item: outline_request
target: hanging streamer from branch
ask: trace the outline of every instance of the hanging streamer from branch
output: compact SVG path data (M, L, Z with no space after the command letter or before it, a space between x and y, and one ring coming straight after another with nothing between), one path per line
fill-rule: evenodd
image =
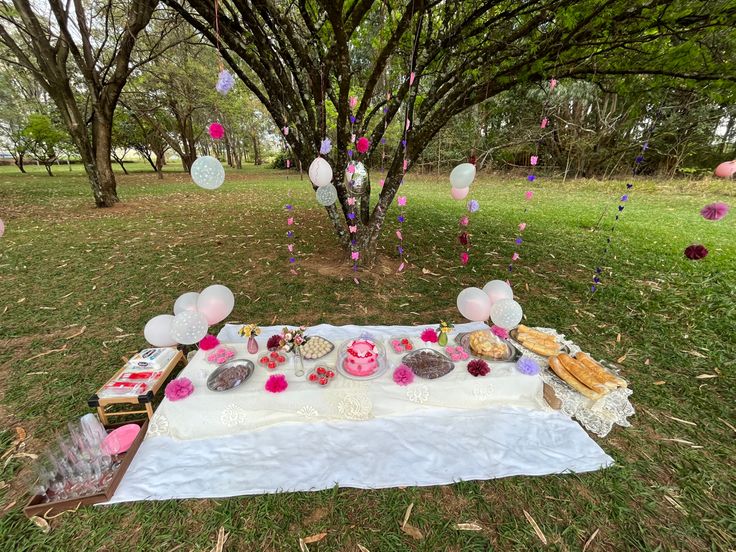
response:
M287 248L289 256L289 260L290 272L295 275L297 275L296 266L296 256L294 239L295 235L294 229L295 227L295 221L293 211L293 205L289 204L284 205L287 215L287 233L286 233L289 243L287 244Z

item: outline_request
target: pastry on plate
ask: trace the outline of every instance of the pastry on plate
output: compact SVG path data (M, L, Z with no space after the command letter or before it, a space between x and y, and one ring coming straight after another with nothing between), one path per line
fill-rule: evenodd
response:
M472 352L476 355L490 357L496 359L500 359L508 356L508 346L493 334L486 330L480 330L471 333L469 336L469 344Z

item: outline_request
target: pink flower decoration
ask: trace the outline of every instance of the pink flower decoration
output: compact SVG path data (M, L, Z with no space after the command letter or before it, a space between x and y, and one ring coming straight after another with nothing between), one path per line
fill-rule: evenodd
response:
M293 252L294 244L288 244L287 247L289 252Z
M414 375L411 369L407 365L401 364L393 371L393 381L401 386L407 386L412 383L414 379Z
M469 220L468 216L464 216L460 218L460 221L459 221L462 226L468 226L469 222Z
M355 205L355 198L353 197L349 197L347 200L348 205Z
M530 163L532 166L536 166L538 162L538 156L534 155L532 155L530 159Z
M558 82L556 79L552 78L549 83L550 85L550 92L554 90L554 89L558 83Z
M542 128L543 129L547 127L549 121L547 117L544 117L541 121L540 128Z
M379 180L379 184L382 188L383 187L385 183L385 179L381 179Z
M398 206L405 206L407 201L407 200L406 196L398 196L397 198L397 202Z
M370 142L366 137L362 137L357 140L356 147L357 151L362 154L366 153L369 150L370 146Z
M209 134L212 139L217 140L224 138L225 129L220 123L214 122L209 125L208 130Z
M273 393L278 393L282 392L287 389L288 385L286 378L283 374L276 374L270 376L266 382L265 387L266 391Z
M349 174L353 174L355 171L355 167L352 163L348 166L347 171Z
M461 253L460 254L460 260L463 265L467 265L467 264L469 261L469 255L467 252L463 252Z
M729 210L729 206L724 203L719 202L706 205L700 212L700 213L705 219L710 220L720 220L728 214Z
M195 390L191 380L185 377L181 377L171 381L165 388L165 397L171 401L175 401L184 399L190 395Z
M520 257L518 253L519 252L514 252L512 256L512 260L515 261L519 259Z
M220 343L219 339L215 335L207 334L199 343L199 348L205 351L211 350L218 346Z
M358 98L355 96L350 96L349 99L349 105L350 109L354 109L357 106L358 102Z
M496 325L492 325L491 328L491 332L498 337L503 339L507 339L509 338L509 334L507 330L503 328Z
M293 225L294 221L295 220L291 217L287 219L287 225Z
M533 197L533 191L529 190L530 191L526 191L525 196L527 200L531 200Z
M523 222L518 225L519 231L523 232L524 231L526 227L526 223L524 222Z
M420 339L424 342L429 343L438 343L438 336L436 331L432 328L428 328L423 331L420 335Z
M361 254L357 251L355 251L351 253L351 256L352 260L358 260L360 255Z

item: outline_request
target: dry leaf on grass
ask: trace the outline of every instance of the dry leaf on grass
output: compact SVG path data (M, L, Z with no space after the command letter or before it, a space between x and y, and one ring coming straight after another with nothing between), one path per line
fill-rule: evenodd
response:
M663 385L667 383L667 382L663 380L661 380L653 382L653 385Z
M413 538L417 540L423 540L424 536L419 529L408 523L405 523L401 528L402 531Z
M689 445L694 445L695 443L682 439L676 438L663 438L662 441L667 441L679 443Z
M401 525L402 529L407 523L409 519L414 506L414 505L413 501L407 508Z
M299 542L298 540L300 552L309 552L309 548L308 547L302 538L299 538Z
M483 527L476 523L458 523L453 526L455 530L470 531L482 531Z
M369 552L371 551L364 546L358 543L357 546L360 552Z
M50 523L41 517L38 516L34 516L29 519L41 529L43 533L49 533L51 529Z
M58 349L54 349L44 352L40 353L29 358L25 360L27 362L46 355L58 352L62 352L66 350L67 348L67 344L64 344L64 346Z
M735 427L731 424L725 420L719 417L718 420L719 420L732 430L735 432L736 432L736 427Z
M667 415L665 415L666 417L679 422L689 425L693 426L697 426L698 425L694 422L693 422L675 417Z
M626 359L627 358L627 354L624 354L624 355L618 358L616 362L619 364L622 364Z
M686 514L688 514L687 513L686 509L673 498L668 495L664 495L664 498L673 506L677 509Z
M716 378L719 376L715 374L710 374L704 373L696 376L694 377L697 379L707 379Z
M327 536L327 532L324 532L316 534L304 538L303 540L305 544L309 544L321 541L322 540Z
M582 552L586 552L586 551L592 542L596 537L601 529L596 529L594 533L588 538L584 545L582 549Z
M227 541L229 537L229 533L225 533L224 525L218 530L217 540L215 545L210 552L223 552L224 546Z
M524 509L523 512L528 522L529 522L537 536L543 544L547 545L548 542L545 536L532 516Z

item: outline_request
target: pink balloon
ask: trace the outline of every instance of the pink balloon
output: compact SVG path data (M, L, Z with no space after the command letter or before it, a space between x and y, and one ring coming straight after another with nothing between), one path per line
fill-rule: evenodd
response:
M216 284L204 289L199 295L197 302L197 309L205 318L210 326L222 321L232 312L235 301L233 293L225 286Z
M469 320L474 321L485 321L490 317L491 307L491 301L488 295L481 289L474 287L470 287L461 291L457 298L457 308L462 315Z
M723 178L732 178L736 173L736 160L722 163L717 166L714 172L715 176Z
M457 200L461 200L467 197L470 188L468 187L462 188L458 188L452 187L451 190L451 195L453 199Z

